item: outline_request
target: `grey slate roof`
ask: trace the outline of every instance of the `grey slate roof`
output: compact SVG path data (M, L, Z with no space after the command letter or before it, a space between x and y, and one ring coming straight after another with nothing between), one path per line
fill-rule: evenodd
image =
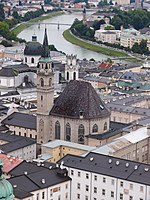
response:
M34 172L30 174L25 175L25 174L20 176L14 177L9 179L9 181L13 186L15 185L18 187L14 187L14 193L18 196L15 196L19 198L19 199L24 196L25 197L30 196L31 192L42 189L43 188L47 188L51 186L55 185L71 180L70 177L66 176L61 176L58 174L58 170L61 170L57 168L53 169L48 169L44 168L43 170L36 172ZM42 179L45 179L45 183L42 183Z
M28 114L16 112L13 113L3 120L1 123L5 125L9 125L21 127L25 128L32 129L36 130L36 116Z
M51 111L50 110L50 114L74 118L79 118L80 112L84 113L83 114L83 119L98 118L110 117L110 113L108 109L104 103L91 85L92 84L82 81L70 81L62 93L56 100L54 105Z
M8 132L6 133L0 133L0 140L6 141L7 143L0 145L0 151L1 149L4 153L8 154L6 153L12 152L19 149L23 148L27 146L29 146L36 143L36 141L30 138L22 137L23 136L12 135Z
M15 188L14 190L14 194L16 198L22 199L27 198L33 196L33 194L28 192L26 192L18 188Z
M10 174L13 176L19 176L23 175L25 171L29 174L35 173L41 171L42 171L46 168L49 168L50 166L54 167L56 165L52 163L44 163L41 165L39 167L36 163L23 161L22 163L21 163L10 171ZM43 164L44 164L44 166L42 166Z
M131 161L113 157L105 155L95 153L91 152L84 157L72 155L67 155L57 163L61 163L61 161L64 161L64 166L65 166L77 169L100 174L117 178L129 181L136 182L141 184L150 185L150 165L148 165L141 163ZM126 167L126 163L130 163L128 167ZM119 161L119 165L116 164L117 161ZM148 167L148 171L144 170ZM111 158L111 163L109 163L109 162ZM135 166L137 166L137 169L135 169ZM92 158L92 161L89 159Z
M3 67L0 71L0 76L5 77L14 77L18 75L18 73L29 72L35 72L36 74L36 68L29 68L29 66L25 64L19 64L15 65L11 65Z

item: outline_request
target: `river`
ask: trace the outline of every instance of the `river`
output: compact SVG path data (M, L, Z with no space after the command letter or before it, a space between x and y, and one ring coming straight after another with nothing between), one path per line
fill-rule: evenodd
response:
M58 50L66 53L67 54L71 54L78 55L76 56L80 59L84 59L83 58L89 59L93 58L98 61L106 60L108 57L108 56L103 54L91 51L75 45L67 41L63 38L63 34L64 30L68 29L70 27L65 25L60 25L59 31L57 25L48 25L50 24L46 25L48 36L49 44L53 44ZM37 40L42 43L43 41L45 25L41 24L39 29L37 24L29 27L23 31L18 35L19 37L24 39L27 41L31 41L32 35L35 33L37 36ZM75 19L78 18L79 20L82 19L82 13L80 12L75 12L71 14L66 14L58 16L42 21L44 23L57 23L72 24ZM88 15L92 13L88 13L87 15Z

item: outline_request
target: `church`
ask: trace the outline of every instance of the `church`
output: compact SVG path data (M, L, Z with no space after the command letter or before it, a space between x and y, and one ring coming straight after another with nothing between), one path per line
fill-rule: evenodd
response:
M100 134L105 132L109 130L110 113L106 106L94 89L89 83L82 81L77 80L75 70L72 74L72 80L68 81L67 85L64 90L54 102L54 71L53 62L50 56L50 52L48 46L48 40L46 30L43 43L43 49L42 54L39 60L38 66L37 77L37 139L39 144L45 143L52 140L57 139L74 142L82 144L87 144L86 136L93 134ZM69 75L66 71L66 79L69 80ZM75 62L70 62L71 66L73 64ZM72 70L75 67L71 67Z

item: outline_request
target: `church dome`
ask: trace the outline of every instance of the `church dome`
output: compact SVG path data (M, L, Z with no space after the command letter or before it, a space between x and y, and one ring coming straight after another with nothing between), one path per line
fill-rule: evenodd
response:
M5 178L1 177L0 180L0 199L3 200L13 200L13 196L14 198L13 193L13 187L12 186Z
M10 181L8 181L3 177L2 172L2 168L1 170L2 166L2 162L0 160L0 199L3 200L13 200L14 197L13 192L13 188L11 184L8 182Z
M24 50L24 55L36 56L40 56L43 54L44 48L43 50L43 45L38 42L28 42Z

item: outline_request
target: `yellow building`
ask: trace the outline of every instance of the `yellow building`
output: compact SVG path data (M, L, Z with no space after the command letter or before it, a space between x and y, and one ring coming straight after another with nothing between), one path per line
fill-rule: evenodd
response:
M61 140L54 140L52 141L41 145L41 150L42 154L39 157L39 159L43 160L47 159L50 162L56 162L67 154L78 155L86 154L87 153L95 149L95 147L91 147L86 145L79 144L71 142L69 142Z

